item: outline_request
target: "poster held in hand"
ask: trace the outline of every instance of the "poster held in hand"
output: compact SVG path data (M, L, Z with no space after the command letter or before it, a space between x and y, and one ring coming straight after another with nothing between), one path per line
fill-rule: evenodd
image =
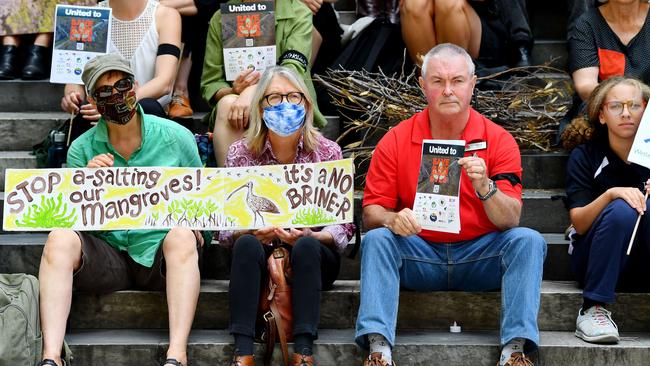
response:
M276 65L275 21L274 2L270 1L261 2L231 3L221 4L221 18L224 64L226 75L226 80L233 81L243 70L252 69L262 72L267 68Z
M413 210L422 228L428 230L455 233L460 233L460 212L459 201L461 168L458 163L459 159L463 157L465 148L465 140L424 140L422 147L422 156Z
M107 53L110 40L111 14L112 8L57 5L55 13L54 39L50 83L64 83L83 84L81 77L85 64L96 56Z

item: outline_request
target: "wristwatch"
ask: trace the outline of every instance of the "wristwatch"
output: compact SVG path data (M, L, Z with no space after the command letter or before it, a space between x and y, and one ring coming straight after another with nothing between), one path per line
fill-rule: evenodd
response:
M497 187L494 181L490 179L488 181L488 185L489 189L487 193L484 195L479 194L479 193L480 192L476 191L475 192L477 196L481 201L485 201L487 200L494 195L497 191Z

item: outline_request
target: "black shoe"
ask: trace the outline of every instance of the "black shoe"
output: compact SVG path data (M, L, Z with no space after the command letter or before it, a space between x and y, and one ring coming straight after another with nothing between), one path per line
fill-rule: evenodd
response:
M33 45L28 48L25 65L22 71L22 79L29 80L37 80L44 79L49 77L49 64L51 48L37 45Z
M14 79L19 76L17 72L18 54L18 47L11 45L1 46L2 52L0 58L0 80L10 80Z
M519 47L515 53L515 61L513 65L512 66L516 68L517 67L527 67L531 66L531 57L530 52L527 48L523 47Z

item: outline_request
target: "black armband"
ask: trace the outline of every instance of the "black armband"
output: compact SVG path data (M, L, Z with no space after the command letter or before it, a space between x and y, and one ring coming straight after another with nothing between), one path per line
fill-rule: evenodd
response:
M180 54L181 54L180 48L172 44L166 43L162 43L164 44L159 44L157 52L157 56L164 55L171 55L177 57L175 58L180 58Z
M279 63L281 64L284 60L294 60L298 62L306 69L307 69L308 65L308 60L306 56L299 52L294 50L290 50L285 52L281 55Z
M491 177L492 181L502 180L506 180L510 182L512 186L519 184L521 185L522 183L520 179L516 174L512 173L502 173Z

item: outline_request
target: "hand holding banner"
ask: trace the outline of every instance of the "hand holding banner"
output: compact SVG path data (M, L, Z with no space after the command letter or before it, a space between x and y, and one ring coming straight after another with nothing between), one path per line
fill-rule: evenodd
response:
M7 170L5 187L6 197L4 208L4 231L30 231L69 228L76 230L156 229L178 227L212 230L240 230L260 228L270 225L287 228L308 227L353 222L354 169L351 159L317 163L229 168L172 168L152 167L108 168Z

